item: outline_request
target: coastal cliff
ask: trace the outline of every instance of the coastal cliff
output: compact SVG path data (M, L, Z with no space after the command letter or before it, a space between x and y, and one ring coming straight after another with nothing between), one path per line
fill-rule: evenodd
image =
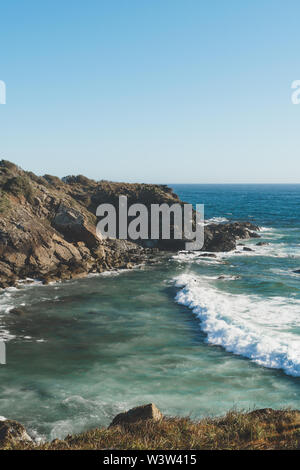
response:
M116 268L130 268L135 264L151 262L158 251L184 249L184 240L160 240L150 248L145 245L125 240L112 239L100 240L96 234L96 209L101 202L117 205L119 196L124 195L128 197L128 204L143 203L147 206L151 204L165 204L184 203L166 185L116 183L104 181L97 182L82 176L68 176L62 179L51 175L37 176L31 172L27 172L10 162L3 160L0 163L0 287L5 288L27 278L41 280L45 283L55 280L64 280L84 276L89 273L97 273ZM236 247L236 240L258 236L255 232L259 229L255 225L245 222L243 223L211 224L205 227L205 242L202 251L230 251Z

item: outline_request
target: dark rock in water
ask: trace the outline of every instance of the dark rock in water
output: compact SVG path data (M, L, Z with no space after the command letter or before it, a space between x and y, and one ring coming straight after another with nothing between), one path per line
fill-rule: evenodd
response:
M121 425L133 423L146 420L160 421L163 417L163 415L160 411L155 404L151 403L150 404L139 406L132 409L126 412L118 414L113 420L110 426Z
M265 246L270 244L267 242L259 242L255 244L257 245L255 246Z
M251 238L261 238L261 236L255 232L251 231L250 233L249 231L250 237Z
M202 251L219 252L223 251L225 252L234 250L236 247L236 241L240 239L247 239L259 237L256 233L259 229L259 227L251 223L247 222L233 222L235 223L217 224L211 224L205 227L204 247L203 247Z
M300 269L296 269L298 270L294 270L293 273L300 274Z
M156 241L156 246L159 247L160 250L171 251L178 251L185 250L185 246L186 240L182 239L173 239L165 240L161 239Z
M250 252L254 251L254 250L248 247L244 247L243 250L244 251Z
M13 309L9 311L9 313L17 316L22 316L26 315L26 313L24 309L20 308L13 308Z
M213 253L202 253L197 256L199 257L204 257L217 258L217 256Z
M238 243L237 246L245 246L245 244L243 243Z
M17 422L12 420L5 420L0 422L0 445L3 446L12 443L21 442L19 441L26 442L32 442L32 440L28 434L24 426Z

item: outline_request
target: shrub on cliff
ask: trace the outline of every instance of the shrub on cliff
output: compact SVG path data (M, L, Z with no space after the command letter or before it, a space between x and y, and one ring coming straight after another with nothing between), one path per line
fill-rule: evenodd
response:
M11 205L9 200L7 196L3 193L1 193L0 196L0 214L5 214L10 209Z
M5 183L3 187L4 191L13 195L17 197L23 195L28 202L32 202L33 200L33 189L28 177L23 176L19 175L21 176L14 176L8 179Z

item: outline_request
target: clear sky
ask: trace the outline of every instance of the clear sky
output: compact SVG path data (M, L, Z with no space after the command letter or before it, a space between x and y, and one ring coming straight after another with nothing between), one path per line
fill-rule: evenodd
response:
M291 83L300 78L300 0L27 0L1 2L0 53L0 79L7 84L7 105L0 105L0 156L39 174L49 173L61 176L80 173L96 179L166 183L300 183L300 106L291 103Z

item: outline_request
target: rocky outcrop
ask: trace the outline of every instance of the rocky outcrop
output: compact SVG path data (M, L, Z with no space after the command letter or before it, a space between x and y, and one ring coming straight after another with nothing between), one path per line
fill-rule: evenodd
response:
M233 222L235 223L217 224L211 224L206 226L205 228L204 245L203 250L213 252L225 252L233 250L236 248L236 241L242 239L259 238L259 235L255 232L259 231L259 227L251 223L247 222Z
M0 447L4 447L8 445L14 444L18 442L27 443L25 442L31 443L32 441L26 430L23 425L15 421L11 420L4 420L0 422Z
M45 283L52 281L81 277L89 273L95 273L117 268L129 268L136 264L148 262L152 264L158 251L175 251L185 248L185 240L153 240L140 241L99 239L96 233L96 209L100 203L110 203L118 207L120 195L127 196L129 206L133 203L144 203L149 209L151 204L184 204L167 186L161 185L115 183L104 181L97 182L82 176L69 176L62 179L49 175L40 177L30 172L26 172L10 162L2 160L0 164L0 288L15 285L19 280L28 278L41 280ZM211 224L205 227L205 243L202 251L212 252L233 250L236 246L236 240L260 236L256 234L258 227L249 223Z
M173 200L173 195L162 187L153 185L131 185L101 182L97 183L82 176L68 177L63 180L50 175L39 177L30 172L26 172L10 162L0 161L0 287L7 287L15 284L18 280L28 278L39 279L46 283L51 281L69 279L116 268L129 268L138 263L146 262L155 250L148 249L126 240L100 240L96 234L97 220L95 214L97 205L103 202L110 202L127 190L132 200L141 196L150 200Z
M118 425L123 425L135 423L141 421L150 420L155 421L159 421L163 419L163 415L154 403L144 405L133 408L126 412L121 413L116 416L115 417L110 425L110 427Z

